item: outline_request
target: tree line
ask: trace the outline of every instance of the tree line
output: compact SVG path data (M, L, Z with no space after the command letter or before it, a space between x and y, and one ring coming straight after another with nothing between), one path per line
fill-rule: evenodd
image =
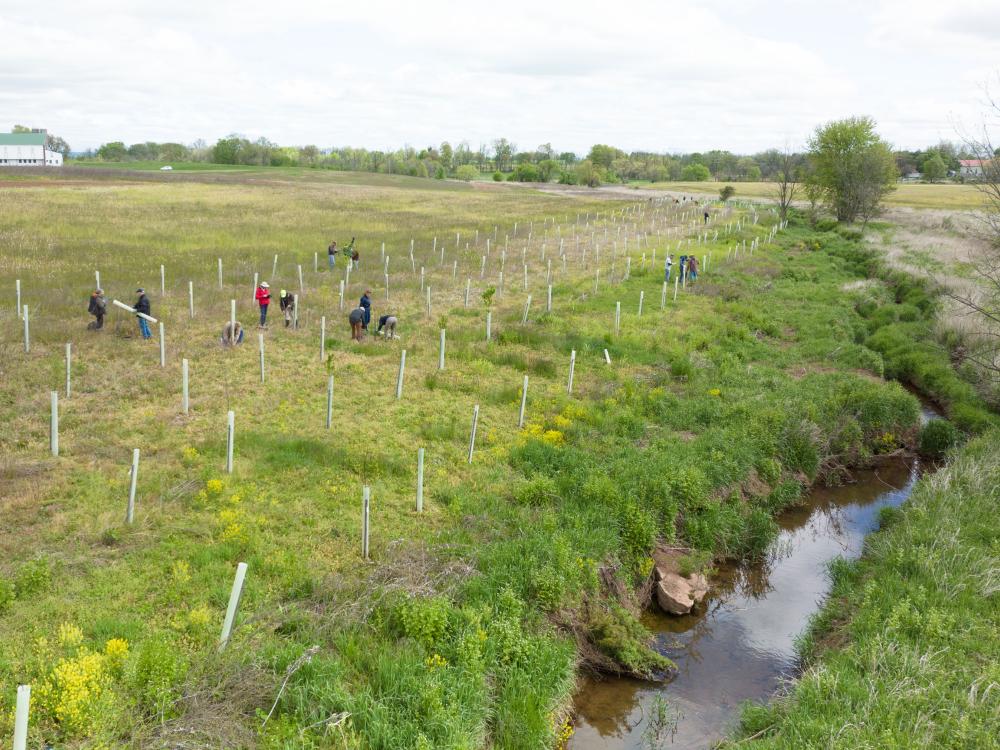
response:
M707 181L733 182L776 181L793 171L804 174L809 169L809 153L770 149L745 156L722 149L688 153L627 152L612 145L595 144L584 157L570 151L557 151L549 142L529 150L519 150L516 144L503 137L473 149L466 140L455 146L448 142L422 148L407 147L386 151L347 147L322 149L314 145L296 147L282 146L263 137L253 140L234 133L210 145L201 139L192 144L144 142L126 146L122 141L108 142L81 157L114 163L136 161L180 162L185 161L254 166L297 166L338 170L394 174L437 179L454 178L470 180L491 174L496 181L555 182L593 186L628 182ZM950 178L961 180L960 160L975 157L967 146L944 141L916 151L891 150L897 177L919 173L923 180L934 182Z

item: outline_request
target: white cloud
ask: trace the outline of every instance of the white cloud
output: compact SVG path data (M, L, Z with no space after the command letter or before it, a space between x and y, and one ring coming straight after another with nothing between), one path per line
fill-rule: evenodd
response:
M266 136L280 143L382 147L468 139L473 146L504 135L527 149L547 140L557 148L583 151L596 141L649 150L727 148L745 151L802 142L817 123L851 114L873 114L894 143L916 147L953 134L952 121L978 115L977 88L1000 58L997 36L1000 12L993 4L968 0L950 3L845 0L840 4L753 0L739 5L715 0L696 5L669 0L626 0L620 3L426 0L420 3L287 0L283 3L98 0L84 4L52 0L43 15L23 3L0 0L0 113L11 122L46 126L80 149L110 140L213 140L231 132Z

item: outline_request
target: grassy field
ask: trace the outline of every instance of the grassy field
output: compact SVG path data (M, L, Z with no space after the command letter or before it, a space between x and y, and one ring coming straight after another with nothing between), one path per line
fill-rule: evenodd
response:
M55 182L80 185L90 182L99 182L119 185L133 183L143 184L152 183L172 185L194 182L209 184L253 184L298 182L313 185L348 185L390 188L409 188L424 191L468 191L476 188L465 182L456 180L433 180L402 175L361 172L352 172L296 167L266 167L212 164L203 162L175 163L173 171L161 172L162 162L130 162L116 163L94 162L71 162L65 169L54 172L49 168L21 168L0 170L0 185L51 185Z
M743 715L742 741L732 741L730 747L751 748L992 748L1000 747L1000 567L995 518L1000 467L1000 435L994 432L965 446L945 469L921 481L905 508L884 516L883 530L869 540L862 561L838 564L831 570L835 589L803 645L812 663L788 696L770 706L749 708Z
M885 202L890 207L904 207L963 211L981 208L985 204L982 195L973 185L959 184L933 184L899 183L895 191L888 195ZM736 190L736 198L774 198L775 183L763 182L666 182L664 183L636 183L641 189L660 190L687 193L694 195L718 197L719 191L725 184L731 184ZM799 200L805 200L804 196L800 196Z
M0 418L0 496L6 520L0 556L0 734L9 733L15 684L33 684L32 744L85 747L429 748L554 748L565 735L577 668L584 664L647 674L670 666L647 647L637 616L656 539L691 546L693 560L762 554L775 531L773 517L808 485L917 440L918 405L900 386L880 380L889 357L865 345L870 334L899 322L895 289L867 277L853 240L797 225L752 255L731 251L767 238L774 217L762 212L752 224L744 207L716 208L708 242L696 241L701 227L675 205L592 200L408 180L348 185L323 173L289 180L156 181L134 184L127 176L0 186L0 272L8 301L0 309ZM134 318L113 308L104 332L86 332L86 302L97 269L108 296L131 302L137 284L151 290L152 314L165 322L166 367L160 368L157 343L138 340ZM274 309L266 337L266 381L260 383L252 277L300 293L300 328L283 328ZM401 340L350 342L345 312L367 287L373 291L374 314L399 314ZM661 303L662 258L680 242L709 261L701 280ZM65 343L73 342L73 395L60 401L60 456L48 456L49 391L63 389ZM338 290L345 269L325 270L325 244L357 237L362 269L352 273L341 310ZM234 638L221 654L216 643L237 562L250 564ZM234 298L249 341L233 351L217 343ZM372 487L371 560L360 559L361 486ZM141 449L135 524L124 524L132 448ZM31 352L25 355L12 295L20 278L31 324ZM235 472L224 473L226 411L236 412ZM424 512L414 512L417 449L426 449ZM181 358L191 361L191 414L181 413ZM333 426L325 428L327 376L335 376ZM480 408L474 460L467 461L473 406ZM394 398L401 349L407 350L403 399ZM517 418L523 376L530 377L525 426ZM493 288L491 339L486 341L484 293ZM553 311L545 313L547 261L552 267ZM441 328L447 331L446 368L437 369ZM381 262L381 242L389 259L389 302ZM326 317L325 359L320 358L320 316ZM194 283L194 319L188 313L187 282ZM567 392L571 351L576 353L572 393Z

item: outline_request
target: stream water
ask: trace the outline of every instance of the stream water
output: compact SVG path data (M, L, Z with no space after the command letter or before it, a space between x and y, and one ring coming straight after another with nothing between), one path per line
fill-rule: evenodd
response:
M656 648L675 662L680 670L667 684L619 678L587 679L576 697L576 731L569 743L570 750L645 749L653 707L664 698L677 722L672 741L668 733L663 748L708 748L724 736L736 722L741 702L767 700L784 682L794 677L798 668L795 641L830 589L826 563L836 557L855 558L860 555L865 536L877 527L880 508L899 505L908 497L919 474L918 462L900 460L873 470L858 472L853 483L839 487L814 489L803 504L778 517L781 532L763 562L722 566L705 601L690 615L679 617L650 612L643 620L656 636Z

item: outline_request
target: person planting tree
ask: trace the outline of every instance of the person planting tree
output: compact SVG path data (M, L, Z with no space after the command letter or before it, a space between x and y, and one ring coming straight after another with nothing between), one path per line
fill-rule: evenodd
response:
M396 338L396 326L398 321L397 316L390 314L380 316L377 331L377 335L383 335L383 329L385 329L385 338Z
M365 311L361 306L351 311L348 317L351 330L351 338L355 341L361 341L363 334L363 330Z
M280 309L284 315L285 327L289 327L292 321L295 304L294 295L293 295L285 290L280 291L279 301Z
M98 330L102 328L107 305L103 290L97 289L92 294L89 301L88 312L95 317L95 321L91 322L88 326L91 330Z

